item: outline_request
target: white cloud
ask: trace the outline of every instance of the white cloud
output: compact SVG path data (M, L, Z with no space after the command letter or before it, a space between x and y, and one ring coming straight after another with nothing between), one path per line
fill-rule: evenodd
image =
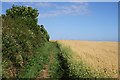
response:
M88 8L88 3L78 2L73 2L75 3L70 3L66 5L67 4L62 4L58 5L60 4L50 3L38 3L40 4L36 6L48 7L51 8L49 7L53 7L56 9L49 11L48 10L45 14L45 12L40 14L40 17L48 17L62 15L84 15L89 13L90 11Z
M18 3L12 2L10 3L13 4L18 5L31 6L38 9L41 8L41 9L44 8L45 9L46 7L46 10L41 10L44 12L40 12L39 18L40 17L50 17L62 15L85 15L89 13L90 13L89 6L89 4L85 2L65 2L67 3L63 2L65 3L59 2L55 3L57 2L32 2L34 3L30 2L21 2L21 3L20 5L18 1Z
M42 7L51 7L58 6L56 4L45 2L38 2L40 3L36 3L35 6Z

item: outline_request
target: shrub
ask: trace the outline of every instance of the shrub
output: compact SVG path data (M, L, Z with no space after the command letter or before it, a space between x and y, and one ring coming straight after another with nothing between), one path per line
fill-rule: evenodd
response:
M5 57L6 58L8 62L9 59L11 63L12 61L12 66L10 63L9 65L17 69L20 69L25 63L26 65L26 63L31 56L35 54L35 50L39 47L43 46L45 43L49 41L47 37L46 38L46 34L48 37L47 31L46 31L44 27L43 31L41 31L41 27L37 24L37 20L38 12L36 9L32 9L31 7L18 6L14 6L13 4L12 8L11 8L6 11L6 15L3 15L2 18L3 27L2 28L2 45L3 59L3 61ZM46 33L43 34L43 32L46 32ZM4 67L5 68L4 70L6 69L7 72L7 69ZM3 74L4 76L5 78L5 74ZM5 66L6 65L2 65L4 66ZM4 64L4 60L3 63Z

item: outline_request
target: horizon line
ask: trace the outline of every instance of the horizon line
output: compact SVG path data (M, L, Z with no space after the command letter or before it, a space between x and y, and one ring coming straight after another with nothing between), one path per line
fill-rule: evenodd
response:
M80 41L90 41L103 42L120 42L120 40L117 41L113 40L88 40L76 39L49 39L52 40L67 40Z

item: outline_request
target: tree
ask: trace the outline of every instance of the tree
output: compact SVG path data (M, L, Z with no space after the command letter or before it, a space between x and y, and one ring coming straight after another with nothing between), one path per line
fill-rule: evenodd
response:
M11 69L8 69L8 67L14 68L17 70L15 71L19 71L21 67L25 65L29 60L36 52L36 49L43 46L45 43L49 41L49 36L43 25L38 25L37 22L38 10L31 8L33 7L16 6L13 5L12 8L8 9L6 12L6 14L1 16L2 17L1 21L2 19L2 51L3 63L2 63L4 68L3 76L6 77L12 77L12 76L14 73L10 73L9 75L9 72L11 72ZM15 72L16 76L15 74L15 77L19 75L19 73ZM7 66L6 64L7 62Z
M44 25L41 25L41 31L45 36L45 37L47 40L48 42L50 37L47 31L45 30Z
M6 15L9 16L13 17L17 16L18 18L18 16L23 17L31 17L32 19L36 19L37 18L39 14L37 9L33 9L32 7L21 6L17 6L13 5L12 8L6 10Z

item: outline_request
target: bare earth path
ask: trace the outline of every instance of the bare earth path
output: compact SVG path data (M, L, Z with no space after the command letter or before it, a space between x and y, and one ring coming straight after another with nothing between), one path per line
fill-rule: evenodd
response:
M38 80L45 78L49 78L49 64L51 64L53 60L52 61L53 57L53 53L52 55L53 52L51 50L51 53L49 57L49 63L45 65L44 64L43 70L40 71L38 77L35 79Z

